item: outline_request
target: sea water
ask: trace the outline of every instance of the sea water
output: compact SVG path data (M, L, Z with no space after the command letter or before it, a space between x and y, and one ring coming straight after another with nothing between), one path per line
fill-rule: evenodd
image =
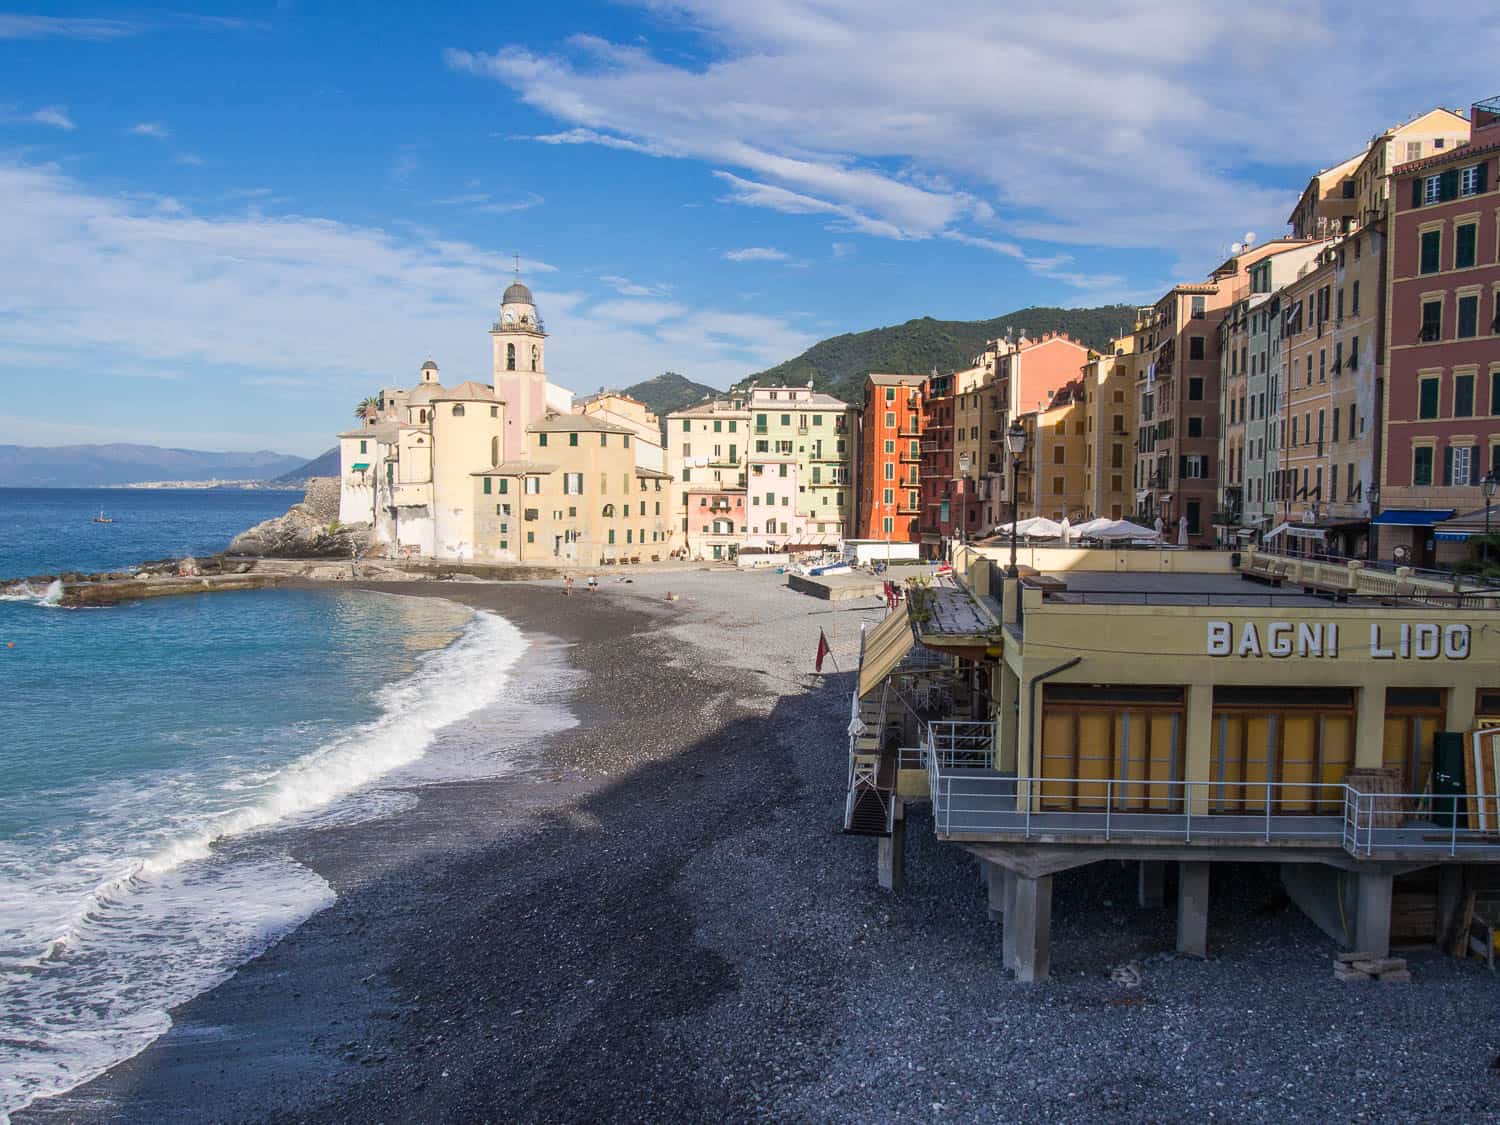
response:
M69 489L0 489L0 579L75 571L88 573L122 569L145 561L224 552L234 535L262 521L283 514L303 494L279 490ZM104 524L94 522L101 512L112 522Z
M519 700L509 685L527 642L505 619L438 599L398 597L329 586L328 590L270 590L155 599L101 609L63 609L45 595L0 601L0 1116L44 1094L66 1090L139 1050L171 1025L166 1010L214 984L334 898L326 882L278 848L275 829L290 825L317 827L387 813L403 799L380 784L415 784L443 776L504 773L506 753L567 717L541 700Z

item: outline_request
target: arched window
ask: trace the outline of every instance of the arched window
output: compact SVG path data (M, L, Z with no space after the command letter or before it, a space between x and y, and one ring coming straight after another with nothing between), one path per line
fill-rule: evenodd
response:
M455 404L452 408L452 415L455 417L462 417L466 414L462 404Z
M426 409L418 410L419 424L425 424L428 419Z
M613 518L615 514L615 506L612 504L605 504L602 511L603 518Z
M540 347L534 344L531 349L531 369L535 371L540 369L541 358L540 357Z
M516 351L514 343L509 343L506 345L507 357L506 369L510 371L516 370Z
M499 442L498 437L492 437L491 446L491 460L492 466L498 466L499 462Z

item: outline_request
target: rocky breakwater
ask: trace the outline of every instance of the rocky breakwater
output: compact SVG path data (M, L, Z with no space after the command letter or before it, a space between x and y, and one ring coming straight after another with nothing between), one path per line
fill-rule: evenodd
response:
M331 478L316 478L310 482L302 502L294 505L283 515L265 521L239 534L229 545L227 555L239 558L312 559L372 557L383 553L383 544L372 545L370 527L365 524L343 524L338 521L338 484Z

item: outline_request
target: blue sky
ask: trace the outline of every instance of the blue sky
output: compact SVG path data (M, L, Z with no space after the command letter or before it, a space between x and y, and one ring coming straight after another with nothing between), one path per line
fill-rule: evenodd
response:
M1307 175L1352 153L1375 131L1436 104L1461 106L1486 95L1497 34L1457 14L1422 17L1437 70L1414 72L1389 35L1398 10L1387 3L1214 5L958 0L927 10L883 0L491 5L319 5L293 2L196 9L64 4L0 13L0 365L7 440L31 444L123 440L206 448L320 452L368 390L410 383L430 352L448 381L489 377L488 327L517 252L549 327L552 378L581 393L673 370L718 386L793 355L821 337L926 315L967 320L1030 305L1149 301L1170 281L1202 275L1245 230L1276 236Z

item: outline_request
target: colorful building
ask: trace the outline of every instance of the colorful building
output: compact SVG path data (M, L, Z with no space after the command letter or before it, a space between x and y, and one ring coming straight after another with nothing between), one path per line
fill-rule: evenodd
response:
M859 428L858 461L859 488L855 524L858 538L919 543L920 489L921 392L924 376L870 373L866 378L864 407Z
M1483 506L1481 479L1500 468L1500 227L1497 223L1497 191L1500 187L1500 98L1474 105L1472 138L1393 169L1385 328L1387 392L1384 398L1381 490L1378 503L1379 553L1421 566L1465 554L1463 544L1440 545L1432 529L1442 518Z
M794 478L797 491L789 519L799 528L795 533L803 542L837 545L853 530L856 489L854 450L858 411L841 400L807 387L763 387L751 384L746 406L752 421L750 462L752 478L755 464L762 466L760 476L774 472L777 477Z
M1127 518L1134 510L1131 483L1132 460L1131 447L1135 432L1136 384L1140 359L1135 332L1113 339L1105 354L1091 358L1084 366L1081 379L1088 436L1085 458L1083 509L1087 517ZM1141 325L1152 310L1138 310L1137 325Z
M669 414L665 430L666 471L674 480L674 549L685 550L691 558L733 558L750 533L746 495L750 433L750 414L739 400L729 399L701 403Z
M934 372L922 385L920 422L921 426L919 475L921 512L919 527L923 558L934 559L943 557L955 526L954 483L954 408L952 376Z
M866 633L854 700L845 830L876 837L879 881L894 890L904 879L905 805L926 801L936 838L979 859L1004 963L1022 981L1044 980L1050 969L1049 935L1054 874L1103 860L1139 863L1140 906L1161 906L1165 865L1178 867L1176 950L1199 957L1209 953L1210 880L1216 863L1275 863L1292 898L1343 947L1384 957L1391 946L1395 881L1410 872L1435 867L1434 917L1426 939L1456 922L1468 865L1500 863L1491 801L1465 800L1464 758L1500 747L1500 597L1457 598L1440 583L1421 583L1397 592L1390 576L1347 565L1275 559L1288 582L1281 590L1243 581L1263 564L1248 550L1237 572L1229 552L1025 550L1038 578L1004 578L1005 549L956 551L954 576L912 589L906 606ZM1351 588L1370 596L1336 601Z

